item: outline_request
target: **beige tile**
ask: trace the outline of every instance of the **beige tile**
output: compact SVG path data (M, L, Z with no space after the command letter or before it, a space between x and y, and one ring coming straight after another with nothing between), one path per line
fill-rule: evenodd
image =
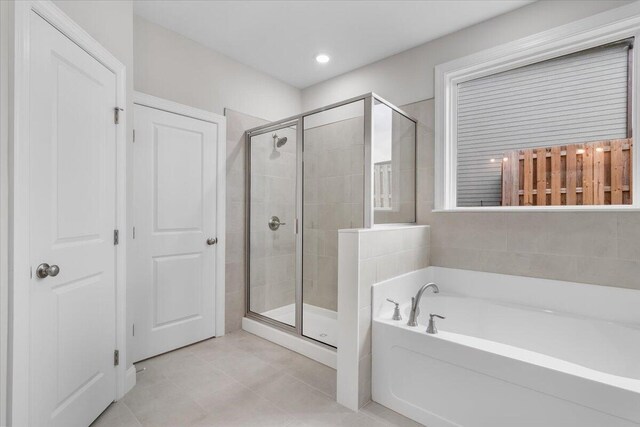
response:
M577 260L577 273L575 281L608 286L615 286L640 290L640 260L636 261L612 259L578 257Z
M375 402L371 401L360 410L363 413L388 425L403 427L417 427L422 425L393 411Z
M303 356L292 358L287 368L287 372L295 378L300 380L325 394L333 399L336 397L336 371L333 369Z
M245 412L261 402L267 401L237 381L234 381L221 386L214 390L200 390L193 393L193 399L207 414L218 413L233 408L234 412L240 413Z
M225 328L227 333L241 329L242 321L245 312L244 299L244 290L239 292L230 293L225 296Z
M291 364L292 359L305 357L301 355L271 342L254 336L252 338L241 340L236 344L239 348L243 349L263 361L276 366L278 370L285 369Z
M479 249L442 247L433 245L431 249L431 265L452 268L457 268L482 271L485 262L486 256L485 252Z
M123 402L113 402L91 425L91 427L140 427L140 423L128 407Z
M280 370L268 363L249 353L237 354L233 356L220 358L212 362L216 367L242 384L251 388L256 387L271 381L280 374Z
M211 339L197 345L192 350L193 354L199 358L207 362L211 362L221 358L230 357L234 357L237 355L242 355L247 353L231 344L233 343L226 339L229 335L223 336L225 337Z
M226 276L225 291L226 293L230 293L243 292L245 285L245 263L236 262L234 263L227 263L225 266L225 278Z
M289 375L284 374L273 381L261 385L253 390L268 400L274 403L277 407L298 418L301 416L310 417L335 413L337 414L349 412L347 409L338 404L331 398L300 380Z
M142 426L155 427L166 427L189 426L204 418L206 414L202 408L194 402L190 400L181 400L177 401L166 402L163 406L158 408L153 411L147 412L136 416L139 420Z
M546 212L542 213L513 213L506 215L508 231L508 250L522 252L615 258L617 254L617 233L618 225L616 216L606 212L563 212L559 213Z
M626 212L624 213L618 213L617 220L618 257L619 259L636 260L640 260L640 212Z
M507 224L505 214L497 212L485 213L457 213L440 213L434 216L434 220L431 229L431 242L433 247L447 247L467 249L492 250L506 251L507 247Z
M317 416L310 416L302 417L296 425L320 427L328 426L371 427L377 427L388 426L388 424L383 422L363 413L352 413L324 414Z
M167 379L162 370L158 367L146 362L140 362L135 365L136 370L140 372L136 372L136 387L142 388L144 387L153 386L157 384L167 380Z
M244 252L245 244L244 239L245 235L244 231L240 232L231 232L227 229L226 236L226 262L235 262L244 263Z
M406 250L419 248L428 246L430 237L430 227L409 227L411 228L402 229L398 231L401 234L402 244L401 250Z
M231 202L227 203L226 210L226 230L228 230L237 233L242 233L245 228L245 216L246 210L244 202L240 201L241 202Z
M227 170L227 190L226 197L227 203L245 203L245 182L246 178L245 177L246 173L243 165L242 170Z
M206 368L193 372L170 375L168 378L188 395L193 398L197 395L204 393L212 393L219 390L227 385L237 383L233 378L210 365L207 365Z
M253 426L258 427L271 427L290 426L294 418L279 410L267 401L266 406L257 404L243 411L237 411L233 405L210 413L204 418L192 426L196 427L240 426L245 427Z
M189 400L182 389L168 380L155 384L154 386L141 388L135 387L128 393L124 396L123 401L126 405L141 422L145 416L164 409L168 406L174 406L185 400Z
M336 425L358 427L382 427L387 425L387 424L368 415L364 413L352 413L343 418L339 424L333 424ZM311 424L314 425L320 425L318 424ZM327 423L322 425L328 425Z
M182 350L182 353L172 352L159 357L159 367L167 379L172 379L178 376L190 375L196 373L203 373L212 369L205 361L193 353L193 349L191 347L187 347Z

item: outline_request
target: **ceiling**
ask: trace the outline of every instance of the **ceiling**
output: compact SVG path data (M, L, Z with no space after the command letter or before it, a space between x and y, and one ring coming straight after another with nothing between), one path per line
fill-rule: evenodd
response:
M426 42L525 5L533 0L350 1L203 1L181 0L137 0L134 4L134 12L141 17L181 34L214 50L299 88L304 88ZM314 57L321 52L330 55L331 61L326 64L318 64Z

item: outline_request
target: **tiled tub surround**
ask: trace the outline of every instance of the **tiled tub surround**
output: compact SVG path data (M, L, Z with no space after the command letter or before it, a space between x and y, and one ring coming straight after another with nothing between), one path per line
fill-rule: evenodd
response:
M373 284L405 273L424 268L429 264L430 248L429 239L430 227L418 225L389 225L366 229L339 230L338 302L338 343L337 366L338 370L337 401L351 409L356 410L366 404L371 398L371 288Z
M422 423L435 427L467 425L494 427L551 425L595 427L630 427L640 424L640 369L637 362L640 357L640 291L634 290L437 267L429 267L375 285L373 289L373 399ZM422 285L432 281L438 284L441 293L424 295L420 303L421 313L418 328L406 326L411 298ZM437 322L438 334L426 334L429 312L447 317ZM392 310L386 298L400 301L404 321L391 321Z
M434 100L430 99L400 107L405 111L418 119L417 176L417 223L428 224L432 227L431 244L431 265L577 282L600 285L640 289L640 212L437 212L433 212L434 158Z

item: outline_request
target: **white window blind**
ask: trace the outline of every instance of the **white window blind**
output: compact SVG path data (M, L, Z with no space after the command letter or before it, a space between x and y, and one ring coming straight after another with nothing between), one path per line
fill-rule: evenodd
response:
M461 207L480 206L499 206L501 202L501 164L504 153L513 150L628 137L628 55L631 44L627 41L588 50L458 84L457 149L457 205Z

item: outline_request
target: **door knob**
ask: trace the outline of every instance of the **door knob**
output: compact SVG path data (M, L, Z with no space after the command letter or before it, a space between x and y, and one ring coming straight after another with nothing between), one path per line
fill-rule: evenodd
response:
M38 278L45 278L49 276L53 277L57 276L60 270L58 266L56 265L50 265L46 263L42 263L37 267L36 274Z
M270 229L273 231L274 231L278 230L281 225L286 225L286 223L282 222L280 222L280 219L276 216L272 216L268 224Z
M209 245L213 245L217 243L218 241L217 237L215 238L208 238L206 242L208 246Z

